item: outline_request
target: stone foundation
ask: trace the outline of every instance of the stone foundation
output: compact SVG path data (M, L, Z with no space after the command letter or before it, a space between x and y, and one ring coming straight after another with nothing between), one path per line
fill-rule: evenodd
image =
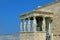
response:
M21 32L20 35L20 40L46 40L46 33L44 32L34 32L36 33L32 32Z

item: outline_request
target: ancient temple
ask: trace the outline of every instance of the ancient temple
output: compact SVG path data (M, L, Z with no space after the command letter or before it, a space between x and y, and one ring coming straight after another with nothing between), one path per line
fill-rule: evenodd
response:
M58 1L51 3L45 6L38 6L37 9L33 10L29 12L27 12L24 14L20 15L20 40L60 40L60 17L59 19L60 15L60 1L58 0Z

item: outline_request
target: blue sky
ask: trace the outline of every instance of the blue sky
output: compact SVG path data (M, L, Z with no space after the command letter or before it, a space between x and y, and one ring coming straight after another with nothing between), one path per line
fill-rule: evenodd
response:
M20 31L19 27L20 29L19 25L20 21L19 19L19 15L24 13L28 11L30 11L37 8L37 6L43 6L47 4L55 1L56 0L0 0L0 34L10 34L18 32L20 32Z

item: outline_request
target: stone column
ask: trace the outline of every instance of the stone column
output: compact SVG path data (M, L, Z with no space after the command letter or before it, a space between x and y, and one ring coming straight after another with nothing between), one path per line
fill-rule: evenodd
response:
M30 32L30 18L28 18L28 32Z
M23 24L21 19L20 24L20 32L22 32L22 24Z
M47 28L48 26L47 30L48 28L47 33L47 40L51 40L51 35L52 37L51 32L51 27L50 29L51 25L51 21L49 17L47 20Z
M33 21L33 27L32 25L33 29L33 32L36 32L36 28L37 24L36 22L36 18L34 16Z
M49 19L49 24L48 28L49 30L48 31L50 36L51 31L50 26L51 28L51 23Z
M32 28L33 20L32 18L30 21L30 32L33 32L33 26Z
M26 20L24 20L24 32L26 32Z
M28 32L28 19L26 19L26 32Z
M42 26L42 31L45 31L45 25L46 27L45 21L45 17L43 17Z
M47 20L47 25L48 29L47 27L48 30L47 31L49 34L50 36L51 30L51 21L49 17Z

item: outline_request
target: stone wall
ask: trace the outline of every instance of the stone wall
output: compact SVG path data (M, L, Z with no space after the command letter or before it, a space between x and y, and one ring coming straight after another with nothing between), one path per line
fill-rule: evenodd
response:
M31 32L24 32L22 33L21 31L20 36L20 40L46 40L46 33L44 32L35 32L37 33Z
M34 33L26 32L21 32L20 35L20 40L34 40Z
M53 40L60 40L60 35L53 35Z
M44 32L36 32L38 33L33 33L35 34L34 39L35 40L46 40L46 33Z
M53 40L60 40L60 2L58 2L44 7L42 8L37 9L38 11L42 10L40 11L46 11L51 10L52 11L54 15L53 14L53 19L51 27L51 30L53 34ZM58 35L59 35L59 36L58 37Z

